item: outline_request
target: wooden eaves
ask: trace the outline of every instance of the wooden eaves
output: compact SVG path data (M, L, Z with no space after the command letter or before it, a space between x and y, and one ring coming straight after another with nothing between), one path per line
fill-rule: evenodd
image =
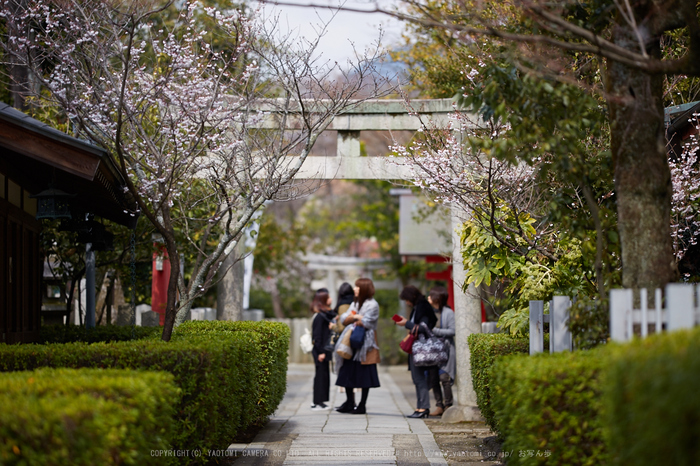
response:
M6 104L0 102L0 161L8 175L34 194L48 189L49 185L76 196L71 202L83 210L117 223L131 228L135 227L138 216L136 203L126 190L124 179L107 152L100 147L68 135L34 119Z

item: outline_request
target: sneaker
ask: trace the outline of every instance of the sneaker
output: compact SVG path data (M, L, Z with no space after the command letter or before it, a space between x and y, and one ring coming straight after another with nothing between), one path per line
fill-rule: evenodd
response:
M323 410L327 410L331 408L323 403L320 404L312 405L311 408L311 410L318 411Z

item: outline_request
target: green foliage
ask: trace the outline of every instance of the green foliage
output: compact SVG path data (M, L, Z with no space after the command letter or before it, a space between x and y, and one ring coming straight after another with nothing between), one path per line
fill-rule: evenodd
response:
M283 398L286 391L287 357L291 332L287 324L275 322L261 322L239 321L235 322L219 321L190 321L182 324L175 330L174 337L183 337L187 338L191 335L198 335L206 337L230 335L236 333L251 333L260 336L259 347L261 362L260 372L255 379L256 385L251 383L247 389L254 400L255 408L252 422L259 424L267 420L273 413Z
M700 399L697 395L700 385L700 328L687 331L678 331L636 340L628 344L612 346L614 357L605 382L605 422L609 426L610 450L613 460L610 464L645 466L663 464L685 465L700 464L700 451L697 447L697 441L700 436Z
M397 290L387 289L379 289L375 291L374 299L378 302L380 311L380 318L385 318L389 319L394 315L400 313L400 304L399 293Z
M606 108L601 99L583 87L543 72L535 47L528 56L509 44L474 36L466 46L442 30L417 24L408 26L407 48L394 53L394 58L408 62L413 86L431 96L449 97L456 94L466 111L478 114L485 129L467 132L462 138L464 154L478 154L482 160L506 161L515 166L533 166L536 181L531 192L500 192L498 183L485 176L476 182L490 185L489 198L468 206L473 215L462 236L462 254L468 276L465 285L472 283L492 293L490 304L501 316L500 325L515 336L527 333L527 300L550 299L553 294L563 294L589 301L610 287L620 284L619 246ZM471 19L463 15L472 8L511 32L532 33L533 23L515 12L510 4L459 4L429 1L413 12L420 16L449 17L468 24ZM547 58L564 72L570 71L587 87L599 85L600 81L596 58L583 53L552 55L550 49ZM605 4L597 2L569 6L562 14L577 24L600 31L609 20ZM599 330L605 325L598 312L591 324ZM590 342L599 341L596 336L581 337ZM438 136L436 150L443 149Z
M74 325L42 325L40 329L40 337L39 342L44 344L53 343L84 342L88 343L101 342L128 341L146 338L159 338L162 331L161 327L119 326L97 326L91 329Z
M522 336L528 333L529 300L549 300L554 295L561 295L573 297L595 295L596 289L587 275L590 271L583 256L580 240L570 238L560 233L553 250L559 260L552 260L525 246L524 241L518 241L524 250L519 252L507 247L497 239L487 227L472 219L464 223L462 235L462 255L467 272L466 283L483 284L488 285L497 280L503 288L501 294L506 297L495 302L501 309L502 314L499 319L499 326L513 336ZM525 225L531 225L531 219L525 216L521 222ZM505 236L506 232L500 233Z
M573 337L573 341L575 349L590 349L608 341L610 336L609 329L609 324L610 316L607 301L603 301L599 299L589 299L585 297L581 297L571 305L568 325Z
M504 438L503 451L515 452L508 460L508 464L521 465L548 464L569 465L593 465L609 464L610 458L605 442L606 429L602 414L603 409L601 375L609 361L603 348L589 351L566 352L551 354L519 355L498 359L493 366L491 393L493 410L500 433ZM518 452L542 452L541 456L521 456Z
M169 464L165 458L151 455L152 450L170 450L174 426L173 417L180 398L180 391L173 382L173 376L167 373L124 370L82 369L59 369L46 368L33 371L0 374L0 462L4 465L17 465L48 466L64 464L79 465L114 465Z
M406 335L406 328L395 325L393 320L386 318L379 318L378 323L377 334L378 344L380 348L381 362L382 365L406 365L409 356L399 347L399 343Z
M495 433L499 431L492 405L492 396L491 396L493 380L492 367L499 356L521 353L529 353L529 340L524 338L514 338L505 334L477 334L469 335L468 340L472 381L477 398L477 404L487 423Z
M235 323L236 332L226 328L198 331L197 322L184 327L169 343L154 338L123 342L101 343L73 343L42 345L0 346L0 371L28 370L40 367L69 367L122 368L165 371L171 373L182 392L182 400L176 407L176 431L173 438L173 449L200 449L204 458L208 449L226 449L237 433L272 413L284 394L289 331L283 324L265 323ZM218 323L203 323L206 329Z

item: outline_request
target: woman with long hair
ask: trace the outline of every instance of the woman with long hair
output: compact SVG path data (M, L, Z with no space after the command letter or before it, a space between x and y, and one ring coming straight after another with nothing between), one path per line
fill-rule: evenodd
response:
M400 320L395 324L401 326L412 332L416 326L415 332L424 332L420 324L424 323L428 328L432 330L436 324L437 320L434 310L420 291L414 285L406 285L400 293L400 297L411 311L410 315L408 319L404 317ZM410 418L424 418L429 416L430 402L429 395L430 391L428 378L425 374L429 367L416 367L413 361L413 355L409 355L409 368L411 372L413 382L415 386L417 399L417 407L413 414L406 416Z
M432 331L434 335L445 338L449 346L449 356L448 361L441 367L434 366L429 373L429 382L434 394L436 405L435 410L430 412L431 416L441 416L445 409L453 405L453 400L452 387L455 376L456 364L456 359L454 339L456 329L454 312L451 308L447 306L449 295L446 288L442 286L435 286L430 291L428 297L428 301L435 311L437 322Z
M329 401L330 385L330 381L329 362L332 354L326 349L330 342L330 332L329 325L335 315L330 307L331 303L331 299L328 291L325 287L316 291L309 309L315 314L312 320L312 336L313 346L312 353L315 365L315 372L313 392L313 404L310 409L317 410L322 410L331 409L324 403Z
M361 278L355 281L354 294L354 301L343 315L339 316L338 320L346 326L337 343L336 350L343 344L345 334L359 328L364 328L364 337L359 348L354 350L352 358L346 360L339 356L337 351L334 355L338 374L336 381L336 385L344 387L347 399L336 411L343 413L366 414L366 404L370 388L375 388L380 386L376 364L380 362L376 331L379 314L379 305L373 297L375 292L373 282L367 278ZM360 403L355 407L354 388L362 388L362 395ZM352 351L350 348L343 348L347 351Z

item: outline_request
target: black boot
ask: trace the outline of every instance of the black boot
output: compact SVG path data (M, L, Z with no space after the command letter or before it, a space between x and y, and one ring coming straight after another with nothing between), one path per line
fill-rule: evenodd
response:
M369 388L363 388L362 391L362 396L360 404L352 411L352 414L366 414L366 403L369 391Z
M353 388L345 387L346 396L347 398L345 402L335 410L338 412L343 413L349 413L353 411L355 407L354 395Z

